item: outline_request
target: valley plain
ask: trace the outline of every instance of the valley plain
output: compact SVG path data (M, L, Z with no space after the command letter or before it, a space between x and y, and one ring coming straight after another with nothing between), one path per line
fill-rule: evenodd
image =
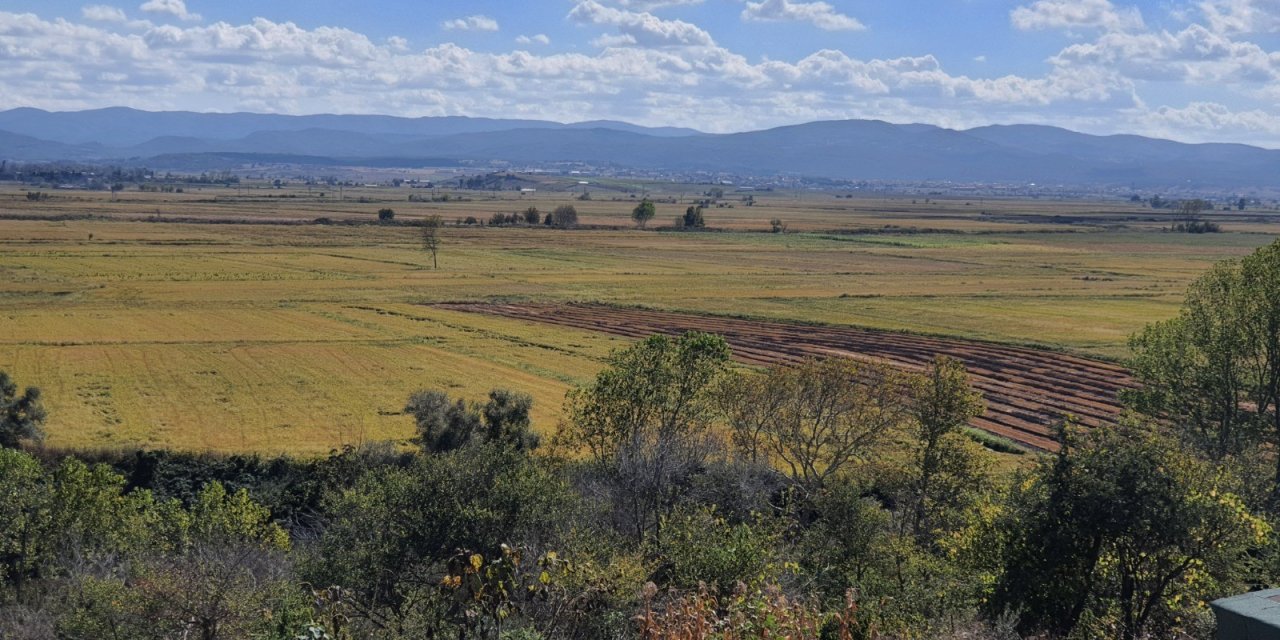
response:
M440 388L478 400L492 387L510 387L535 396L534 424L545 433L555 428L565 391L599 371L604 355L628 341L605 333L430 306L442 302L586 303L872 328L1044 347L1102 359L1123 359L1128 336L1149 322L1175 315L1186 286L1214 261L1246 254L1269 241L1280 227L1276 211L1208 213L1225 232L1198 235L1167 232L1177 214L1120 201L1066 201L858 196L811 192L728 193L704 211L709 231L662 230L710 185L593 184L591 200L578 200L580 188L546 179L535 193L349 188L188 187L184 193L54 191L46 201L28 201L25 188L0 190L0 369L45 391L50 447L169 447L200 451L320 454L349 443L409 439L414 429L403 402L417 388ZM462 225L458 221L537 208L544 214L565 203L577 207L580 229ZM415 224L430 214L443 216L438 269L433 269ZM658 213L648 230L635 229L628 216L639 194L655 199ZM375 224L380 208L394 208L394 224ZM408 202L409 195L433 195L437 202ZM784 221L786 233L770 233L773 219Z

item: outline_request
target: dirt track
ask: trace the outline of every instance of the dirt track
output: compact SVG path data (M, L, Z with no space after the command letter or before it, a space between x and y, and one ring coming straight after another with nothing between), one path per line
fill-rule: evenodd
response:
M970 371L975 386L984 393L988 411L971 423L976 427L1040 450L1057 450L1052 434L1054 426L1070 413L1083 425L1096 426L1112 420L1119 414L1118 391L1134 385L1128 371L1117 365L1054 352L978 342L851 328L793 324L586 305L516 304L441 304L441 308L535 321L637 338L657 333L675 334L690 330L718 333L731 345L736 360L757 365L796 361L807 356L837 355L880 360L911 370L918 370L939 353L961 359Z

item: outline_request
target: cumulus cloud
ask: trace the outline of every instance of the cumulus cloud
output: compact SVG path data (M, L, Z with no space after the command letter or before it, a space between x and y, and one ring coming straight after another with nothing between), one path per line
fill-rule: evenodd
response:
M81 14L84 19L92 21L103 22L114 22L121 23L127 20L125 13L119 8L106 5L89 5L82 7Z
M604 41L608 45L632 44L647 47L692 46L714 47L715 42L709 33L693 24L679 20L665 20L646 12L636 12L605 6L594 0L579 3L570 11L569 18L583 24L615 27L622 37Z
M1204 14L1208 27L1216 32L1232 34L1259 33L1271 33L1280 32L1280 0L1207 0L1200 3L1199 7Z
M184 21L199 21L202 19L200 15L189 11L184 0L148 0L139 7L144 12L169 15Z
M519 44L526 45L535 44L546 45L550 45L550 38L544 34L537 34L532 36L524 35L518 36L515 41Z
M703 0L613 0L609 3L625 8L641 11L650 11L670 7L702 4Z
M1221 103L1209 101L1196 101L1181 107L1166 105L1153 108L1142 107L1124 112L1118 122L1112 124L1120 130L1154 137L1199 142L1233 142L1256 145L1261 141L1280 139L1280 113L1273 113L1259 109L1247 109L1235 110Z
M1270 52L1255 43L1235 40L1196 23L1178 32L1108 33L1092 42L1071 45L1049 60L1059 68L1078 67L1104 67L1114 69L1130 77L1143 80L1180 82L1205 85L1271 83L1280 80L1280 52Z
M473 15L471 16L445 21L442 26L447 30L470 31L482 31L493 32L499 30L499 25L497 21L490 17L482 15Z
M1138 8L1119 9L1108 0L1040 0L1031 5L1016 7L1009 16L1014 27L1024 31L1045 29L1122 31L1142 28L1144 23Z
M821 29L835 31L839 30L858 31L867 29L861 22L854 18L837 12L833 6L825 2L793 2L789 0L763 0L759 2L749 2L741 14L742 19L750 21L792 21L809 22Z

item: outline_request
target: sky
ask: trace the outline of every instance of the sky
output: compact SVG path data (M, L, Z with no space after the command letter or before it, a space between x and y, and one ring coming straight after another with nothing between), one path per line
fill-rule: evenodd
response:
M0 0L0 110L19 107L67 110L122 106L151 110L232 111L531 118L570 122L610 118L651 126L684 126L710 132L742 131L820 120L862 118L966 128L990 124L1047 124L1095 134L1134 133L1194 142L1241 142L1280 149L1280 0L1214 0L1118 2L1107 0L476 0L347 0L155 0L98 3L61 0Z

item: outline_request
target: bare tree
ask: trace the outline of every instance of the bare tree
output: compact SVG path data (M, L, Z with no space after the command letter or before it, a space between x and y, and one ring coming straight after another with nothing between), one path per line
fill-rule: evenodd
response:
M839 358L824 360L810 359L794 367L778 367L730 385L729 403L755 404L730 410L729 417L735 443L750 456L766 456L788 474L796 485L807 494L813 495L854 462L870 453L872 447L902 427L908 415L907 395L909 378L888 366Z
M430 253L433 263L433 268L438 269L438 252L440 245L440 238L439 233L440 229L443 225L443 221L440 215L433 215L424 219L422 226L422 241L424 250Z

